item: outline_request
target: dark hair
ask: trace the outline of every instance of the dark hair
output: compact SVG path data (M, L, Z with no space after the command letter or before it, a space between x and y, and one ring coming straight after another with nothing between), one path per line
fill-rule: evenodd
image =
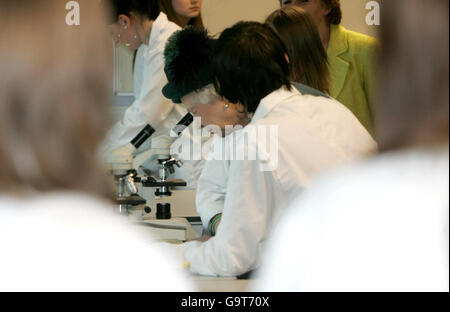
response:
M131 13L137 14L138 16L145 17L151 20L156 20L160 13L159 0L103 0L103 2L107 2L111 12L111 23L117 22L119 16L122 15L130 16Z
M326 7L324 8L330 9L330 13L327 16L328 23L332 25L338 25L341 23L342 19L342 11L341 7L340 0L321 0L322 4Z
M320 38L317 27L312 18L307 12L298 7L288 7L276 11L267 18L266 23L272 27L277 33L287 48L289 56L291 73L290 78L293 81L299 82L312 87L320 91L327 93L329 92L329 73L327 55Z
M448 34L449 24L449 0L436 0L431 3L421 0L397 0L384 2L382 7L383 25L381 33L381 42L382 52L380 58L381 66L380 71L380 89L381 93L378 101L376 119L377 139L380 145L380 149L384 151L418 145L424 145L449 142L449 38Z
M166 14L168 18L168 20L176 24L181 27L183 27L183 26L176 13L174 10L172 3L172 0L159 0L159 6L160 10ZM197 16L199 17L193 18L191 19L188 24L189 25L197 27L203 27L203 21L201 15Z
M213 68L215 79L215 85L217 93L233 103L241 103L250 114L255 112L261 100L272 92L285 85L290 91L291 87L289 80L289 65L286 59L287 51L281 40L269 26L256 22L240 22L232 27L225 30L218 39L214 53Z
M338 25L341 23L342 19L342 11L341 7L340 0L320 0L322 4L325 8L330 9L330 13L327 15L327 19L328 23L334 25ZM279 0L280 4L280 7L283 3L283 0ZM296 3L299 0L293 0L292 2Z

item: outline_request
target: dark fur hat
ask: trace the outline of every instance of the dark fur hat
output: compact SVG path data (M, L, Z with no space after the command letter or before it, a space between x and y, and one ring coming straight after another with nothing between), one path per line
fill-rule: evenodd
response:
M175 103L181 103L182 97L207 85L213 83L213 75L211 63L212 61L215 40L209 37L206 28L189 26L182 30L175 32L169 39L164 51L165 61L165 72L169 83L162 90L164 96L170 99Z

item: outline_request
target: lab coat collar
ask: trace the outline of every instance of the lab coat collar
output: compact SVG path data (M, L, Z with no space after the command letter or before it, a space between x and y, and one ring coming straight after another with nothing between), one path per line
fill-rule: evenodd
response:
M166 26L169 22L167 17L165 13L161 12L157 18L154 22L150 33L149 41L149 45L148 45L150 48L156 45L156 44L161 33L165 30Z
M255 123L267 116L277 105L283 103L287 99L293 95L300 94L293 85L290 92L285 86L271 93L261 100L261 101L252 119L251 123Z
M150 32L149 43L148 45L144 44L144 51L143 55L146 60L148 61L150 60L152 51L159 48L159 42L158 42L160 38L162 33L167 30L167 26L169 23L169 21L166 15L162 12L161 12L158 17L154 22L152 26L152 28Z

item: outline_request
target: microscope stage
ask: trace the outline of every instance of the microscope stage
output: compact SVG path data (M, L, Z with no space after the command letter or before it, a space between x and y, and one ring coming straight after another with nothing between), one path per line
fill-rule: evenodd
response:
M182 242L195 239L197 235L195 231L189 222L184 218L175 218L164 220L156 219L152 218L134 223L143 229L147 230L155 237L160 240L169 241L178 241Z

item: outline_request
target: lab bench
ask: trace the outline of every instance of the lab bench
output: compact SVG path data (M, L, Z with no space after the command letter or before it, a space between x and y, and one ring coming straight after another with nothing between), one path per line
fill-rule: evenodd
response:
M249 280L233 278L214 277L198 276L197 275L191 277L195 287L197 287L199 292L246 292L250 291L251 285L256 280Z

